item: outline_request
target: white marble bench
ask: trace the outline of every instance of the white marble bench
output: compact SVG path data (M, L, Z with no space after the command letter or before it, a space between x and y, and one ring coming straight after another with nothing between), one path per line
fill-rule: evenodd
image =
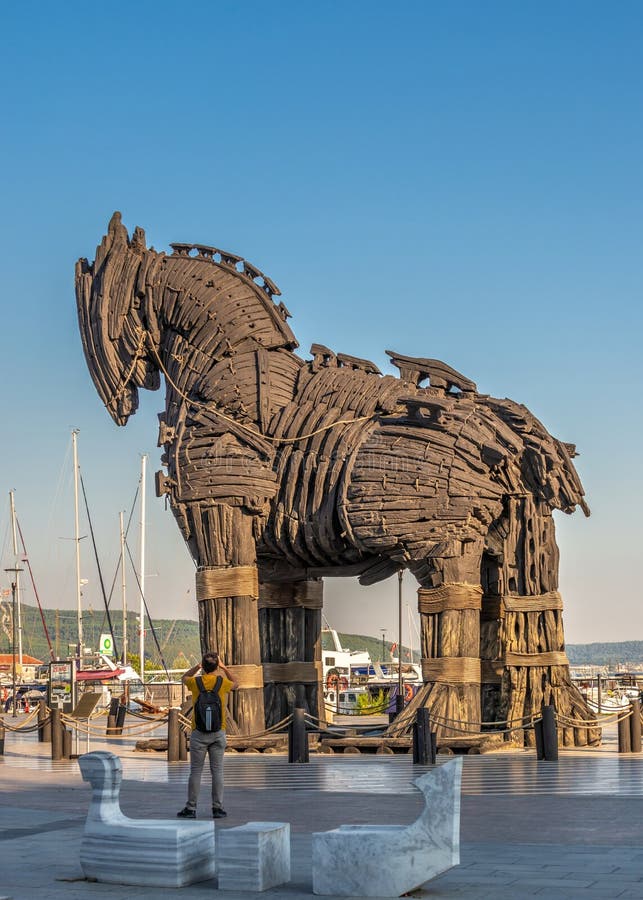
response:
M215 830L213 822L175 820L132 819L125 816L120 809L119 796L122 774L121 760L112 753L98 751L82 755L78 761L84 780L92 784L92 796L80 848L80 865L86 877L102 882L153 887L178 887L213 878L215 874Z
M312 859L313 893L323 895L374 897L397 897L416 888L459 863L460 797L462 758L457 758L433 769L415 780L415 784L424 794L426 805L419 818L409 826L391 825L344 825L334 830L312 834Z
M264 822L250 822L241 826L219 830L217 841L217 865L219 889L248 892L260 892L290 881L290 823Z

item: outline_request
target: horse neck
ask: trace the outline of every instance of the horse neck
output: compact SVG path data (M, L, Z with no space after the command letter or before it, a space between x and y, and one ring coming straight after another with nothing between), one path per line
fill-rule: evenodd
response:
M294 396L296 376L303 362L291 351L297 344L285 320L285 310L277 306L266 292L237 270L217 265L208 258L175 255L159 258L154 263L153 289L148 295L146 318L158 364L165 375L168 389L167 410L186 401L214 404L243 421L255 422L265 431L276 406L283 405Z

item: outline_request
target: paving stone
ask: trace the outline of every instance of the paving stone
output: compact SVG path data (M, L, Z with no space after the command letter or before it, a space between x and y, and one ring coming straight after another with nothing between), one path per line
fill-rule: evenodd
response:
M615 900L622 895L619 893L606 892L607 889L605 885L601 885L596 888L568 888L562 891L559 891L550 887L543 887L532 891L532 896L536 896L550 900L573 900L573 898L586 898L586 900Z
M615 757L603 794L574 795L574 769L563 765L559 779L553 769L546 776L530 773L535 767L528 754L512 755L510 764L497 757L489 769L501 793L463 793L461 866L432 881L412 895L419 900L441 900L460 896L473 900L519 900L536 896L544 900L630 900L643 898L643 817L640 812L643 787L637 796L617 796L619 763ZM90 794L75 765L17 768L7 755L0 764L0 871L0 893L17 900L176 900L176 893L165 889L129 888L65 880L81 877L80 867L69 848L78 845ZM310 832L353 822L379 822L383 809L398 822L409 822L418 816L418 801L409 791L394 792L404 782L400 761L392 758L394 776L389 784L380 775L374 792L335 790L337 780L333 776L333 790L305 786L306 773L298 772L296 789L271 789L273 774L288 772L257 757L253 762L257 775L252 787L226 786L227 828L257 818L291 822L292 882L263 896L289 900L312 900ZM123 812L134 817L168 818L184 805L188 766L135 760L141 780L125 780L121 794ZM217 890L215 880L181 890L183 900L238 900L239 895ZM6 858L38 861L34 865L8 868ZM465 774L472 759L481 772L489 757L465 758ZM589 750L583 762L582 780L588 778ZM27 753L39 753L38 745L24 741ZM357 772L376 772L365 760ZM345 782L349 768L334 767ZM524 769L522 795L517 789L522 765ZM538 792L524 793L528 784L536 785ZM552 786L549 794L539 788L546 783ZM309 778L319 778L319 768ZM502 782L503 766L508 774Z
M513 884L517 880L515 876L511 876L504 873L495 874L491 873L487 874L481 874L476 871L460 872L457 868L448 876L442 876L441 881L448 878L449 885L466 884L491 884L506 885Z

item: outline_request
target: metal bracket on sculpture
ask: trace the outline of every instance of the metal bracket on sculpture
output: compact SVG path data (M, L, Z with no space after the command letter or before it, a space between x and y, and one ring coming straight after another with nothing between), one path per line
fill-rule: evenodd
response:
M400 370L400 374L403 379L413 384L417 387L422 380L428 377L431 387L450 390L454 387L466 394L474 393L478 390L475 383L445 363L436 359L416 358L399 354L394 351L386 350L386 354L391 358L391 363Z
M416 421L426 421L432 424L438 424L443 425L448 423L449 419L447 413L453 409L453 402L436 397L430 397L414 395L415 396L400 397L399 402L405 404L408 410L409 418ZM423 409L428 412L428 416L423 413Z
M337 358L335 353L327 347L321 344L313 343L310 348L310 352L313 356L312 366L311 367L314 372L318 371L321 367L326 367L337 368Z
M337 360L341 367L351 369L355 371L362 371L368 374L372 374L381 375L381 372L377 366L370 360L348 355L349 354L337 353Z
M155 486L156 496L160 498L162 496L171 494L173 488L177 482L161 470L160 470L155 473Z

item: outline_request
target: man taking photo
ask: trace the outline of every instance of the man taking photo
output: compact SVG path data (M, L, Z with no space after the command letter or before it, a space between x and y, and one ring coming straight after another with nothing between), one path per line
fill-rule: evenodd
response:
M217 652L206 652L200 662L183 674L182 682L191 691L193 700L192 729L190 740L190 774L188 784L188 799L185 807L177 813L177 818L196 819L197 802L205 756L208 754L212 779L212 818L220 818L228 815L223 807L223 760L226 743L226 706L229 692L237 687L238 681L221 660Z

